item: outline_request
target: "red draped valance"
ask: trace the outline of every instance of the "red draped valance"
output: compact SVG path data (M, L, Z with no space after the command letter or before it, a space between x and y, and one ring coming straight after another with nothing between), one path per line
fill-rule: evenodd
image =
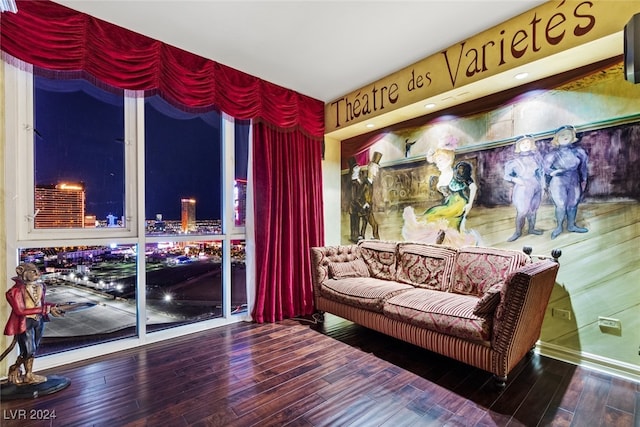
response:
M147 94L158 94L177 107L196 111L215 108L239 119L259 119L281 128L299 128L314 138L322 138L324 133L324 106L322 102L161 42L49 1L17 1L18 13L2 13L0 25L0 46L3 51L22 61L47 70L86 73L97 80L118 88L141 91Z

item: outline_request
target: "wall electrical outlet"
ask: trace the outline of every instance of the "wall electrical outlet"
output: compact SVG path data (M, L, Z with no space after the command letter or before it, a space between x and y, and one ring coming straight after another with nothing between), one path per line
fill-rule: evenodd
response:
M569 310L557 308L552 308L552 317L568 320L571 320L571 311Z
M617 329L621 329L621 321L618 319L611 318L599 316L598 319L598 325L601 327L606 328Z

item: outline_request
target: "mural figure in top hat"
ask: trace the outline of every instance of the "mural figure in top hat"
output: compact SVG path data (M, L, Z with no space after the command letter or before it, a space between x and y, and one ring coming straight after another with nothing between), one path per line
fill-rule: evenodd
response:
M374 216L373 201L373 183L379 172L379 162L383 154L379 152L374 152L372 158L367 167L367 176L362 185L361 191L359 199L361 208L361 228L359 238L366 238L367 225L371 225L373 237L375 239L379 239L379 226Z
M348 158L350 178L349 198L350 196L349 204L350 232L350 241L357 244L360 234L361 215L360 214L362 207L360 203L360 195L363 182L363 178L361 175L361 168L354 157Z
M570 232L584 233L589 230L576 224L576 220L579 203L582 199L586 189L588 173L587 167L588 163L588 156L585 150L576 144L578 140L575 128L569 124L557 129L551 143L554 149L547 154L544 159L544 166L545 172L549 179L548 187L550 196L555 206L556 227L551 234L551 239L555 239L563 231L566 220L566 230Z
M543 232L535 227L537 212L541 202L544 185L544 174L541 157L538 153L534 138L530 135L524 135L515 142L515 151L516 156L505 164L504 179L514 184L512 195L512 203L516 210L515 230L512 236L506 240L510 242L517 240L522 234L526 222L528 222L528 234L541 235Z

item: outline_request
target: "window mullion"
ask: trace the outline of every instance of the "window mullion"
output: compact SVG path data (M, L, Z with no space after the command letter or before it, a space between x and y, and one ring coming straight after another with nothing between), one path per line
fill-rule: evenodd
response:
M223 280L223 317L228 318L231 316L231 235L234 227L234 205L233 200L234 194L235 162L234 143L235 139L234 118L224 113L222 115L222 143L223 186L222 203L224 241L223 250L223 262L222 266Z
M134 146L135 150L130 150L135 158L128 161L127 165L135 165L134 170L128 171L127 176L136 177L135 185L128 189L127 195L136 195L136 201L127 199L127 218L135 218L136 232L138 238L136 270L137 274L136 295L138 340L142 343L146 343L146 314L147 310L146 303L146 233L145 200L145 113L144 98L141 93L136 97L134 93L132 98L128 97L129 93L125 93L125 135L127 135L127 142Z

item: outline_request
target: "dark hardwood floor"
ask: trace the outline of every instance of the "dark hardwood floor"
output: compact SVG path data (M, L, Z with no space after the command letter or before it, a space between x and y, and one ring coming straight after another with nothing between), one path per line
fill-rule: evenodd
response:
M509 377L506 389L495 390L490 374L404 343L327 314L324 323L318 324L300 320L289 320L275 324L235 324L171 340L63 366L40 373L62 375L71 378L71 385L58 393L33 399L3 401L0 425L5 426L199 426L490 426L639 426L640 384L628 381L537 355L524 360ZM56 411L52 420L16 419L19 413L34 418Z

